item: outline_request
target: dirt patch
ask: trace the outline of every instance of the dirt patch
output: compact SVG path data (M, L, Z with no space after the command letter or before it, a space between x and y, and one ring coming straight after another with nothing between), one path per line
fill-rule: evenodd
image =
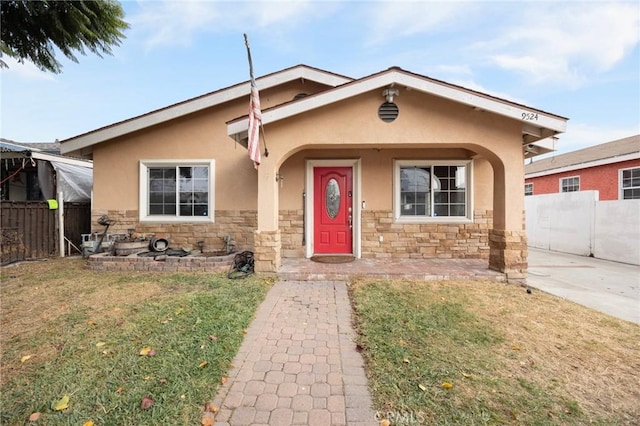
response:
M507 284L489 283L458 282L454 284L459 291L466 293L473 308L474 313L490 322L505 338L500 357L506 368L502 373L505 377L524 378L542 388L552 389L560 387L586 411L596 413L625 413L629 419L640 419L640 389L638 378L640 367L640 325L621 320L534 289L530 295L523 288Z

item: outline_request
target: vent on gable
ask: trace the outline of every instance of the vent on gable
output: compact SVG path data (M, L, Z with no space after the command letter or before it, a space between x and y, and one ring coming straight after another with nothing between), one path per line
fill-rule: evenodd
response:
M395 103L391 102L385 102L381 104L378 110L378 115L381 120L388 123L394 121L398 117L399 111L398 107Z

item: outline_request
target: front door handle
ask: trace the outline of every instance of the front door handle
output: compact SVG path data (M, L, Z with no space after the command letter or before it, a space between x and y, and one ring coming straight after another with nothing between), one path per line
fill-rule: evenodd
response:
M348 216L348 221L349 227L351 230L353 226L352 225L352 216L350 213Z

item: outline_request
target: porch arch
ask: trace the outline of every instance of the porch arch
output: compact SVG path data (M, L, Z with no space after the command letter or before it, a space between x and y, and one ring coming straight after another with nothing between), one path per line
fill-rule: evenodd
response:
M461 148L469 151L486 160L491 166L493 173L493 190L491 203L493 208L493 227L489 231L489 268L505 273L510 280L519 280L525 277L527 265L526 260L527 254L523 215L524 203L521 179L514 179L513 176L522 176L524 164L521 149L517 144L506 150L506 159L489 148L473 143L448 143L442 144L435 143L423 144L403 144L403 148ZM281 264L280 252L282 247L279 226L279 191L278 174L282 165L297 153L303 151L331 147L331 145L313 144L294 146L289 150L275 147L263 161L258 170L258 228L256 232L256 246L263 245L267 247L257 248L256 252L264 250L264 255L270 259L261 265L262 255L256 254L257 270L276 272ZM370 145L365 148L398 148L398 145ZM357 149L366 147L357 145L342 145L343 149ZM268 250L273 253L267 255Z

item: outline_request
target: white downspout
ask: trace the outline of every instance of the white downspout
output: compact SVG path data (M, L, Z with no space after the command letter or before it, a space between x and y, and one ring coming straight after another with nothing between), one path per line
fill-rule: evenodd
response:
M64 205L63 192L59 190L58 195L58 221L59 239L59 243L60 257L65 257L65 245L64 222Z

